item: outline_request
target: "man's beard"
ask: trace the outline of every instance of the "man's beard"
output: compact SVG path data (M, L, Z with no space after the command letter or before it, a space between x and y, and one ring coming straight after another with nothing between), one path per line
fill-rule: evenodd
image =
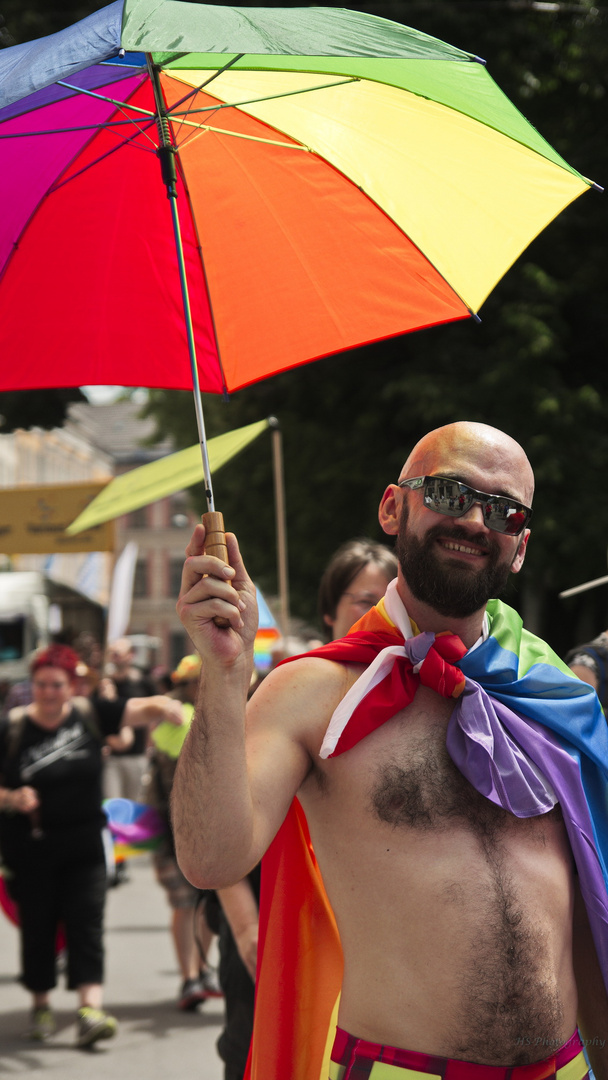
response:
M508 581L512 562L501 561L499 544L484 531L473 535L457 524L449 525L444 521L429 529L421 540L407 530L408 509L404 502L398 533L396 551L403 574L414 597L446 617L459 618L467 617L484 607L489 598L499 596ZM439 558L435 542L439 538L474 544L485 552L483 569L478 570L455 557L451 563Z

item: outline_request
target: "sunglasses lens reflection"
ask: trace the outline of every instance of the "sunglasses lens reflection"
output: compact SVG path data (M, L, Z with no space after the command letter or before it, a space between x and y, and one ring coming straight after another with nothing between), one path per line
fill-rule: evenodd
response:
M487 496L459 482L439 477L426 477L424 487L424 504L436 512L448 516L459 517L467 513L474 503L479 503L483 509L485 523L488 528L509 535L518 535L523 529L529 519L529 511L524 506L509 498L498 496Z

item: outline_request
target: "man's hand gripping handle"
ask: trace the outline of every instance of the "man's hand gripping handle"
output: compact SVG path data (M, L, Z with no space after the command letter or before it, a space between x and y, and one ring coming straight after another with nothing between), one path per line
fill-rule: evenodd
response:
M205 553L221 560L227 566L229 562L226 543L224 522L222 513L217 511L209 511L202 515L202 522L205 528ZM229 620L220 616L216 616L213 621L218 628L225 629L230 626Z

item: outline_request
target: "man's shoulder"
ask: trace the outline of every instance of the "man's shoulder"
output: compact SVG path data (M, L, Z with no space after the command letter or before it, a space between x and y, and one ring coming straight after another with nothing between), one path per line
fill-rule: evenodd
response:
M361 672L361 666L354 667L321 659L313 656L304 656L276 668L266 677L249 702L248 711L254 730L278 731L281 736L305 746L312 757L318 754L329 720L342 699Z
M305 654L278 665L264 681L263 687L266 691L294 693L299 691L308 692L317 687L321 689L345 686L360 674L363 664L350 664L319 656Z

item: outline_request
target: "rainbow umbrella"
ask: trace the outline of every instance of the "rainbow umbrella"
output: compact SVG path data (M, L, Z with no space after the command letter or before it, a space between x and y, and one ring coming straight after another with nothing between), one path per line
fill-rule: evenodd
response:
M494 83L479 58L407 27L362 12L328 8L244 9L166 0L119 0L63 32L0 52L0 354L4 359L0 389L111 383L227 392L324 355L475 314L493 287L533 238L570 202L592 185L556 153ZM199 393L195 394L210 509L212 498Z

